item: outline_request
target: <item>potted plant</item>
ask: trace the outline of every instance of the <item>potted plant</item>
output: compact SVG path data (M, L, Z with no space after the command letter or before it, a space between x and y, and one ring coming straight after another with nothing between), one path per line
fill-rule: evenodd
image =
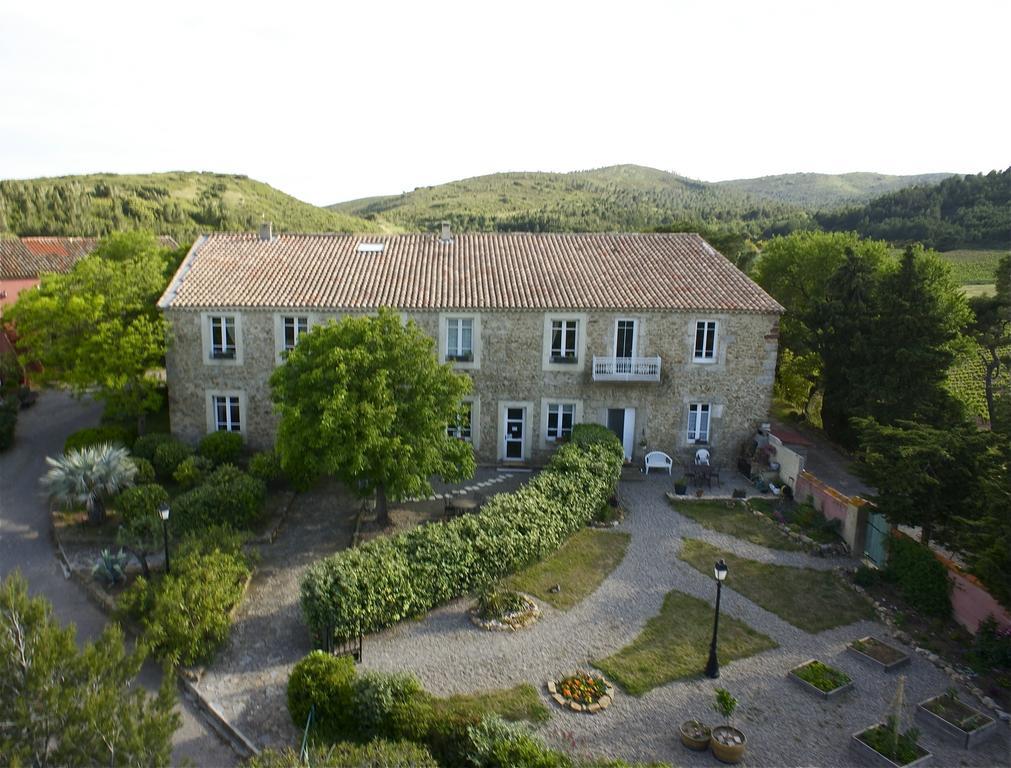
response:
M686 479L683 477L675 481L674 485L675 493L682 496L686 495L688 485Z
M679 733L681 742L690 749L697 751L701 751L706 749L710 746L711 731L710 727L696 719L691 719L682 723L679 727Z
M710 742L710 748L714 756L721 761L727 763L738 763L744 756L746 745L746 738L743 732L730 725L730 720L738 705L738 701L726 689L716 688L713 709L728 721L723 725L713 727Z

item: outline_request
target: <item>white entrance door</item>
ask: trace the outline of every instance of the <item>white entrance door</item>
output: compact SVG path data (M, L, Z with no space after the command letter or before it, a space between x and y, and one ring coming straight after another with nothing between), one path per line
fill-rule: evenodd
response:
M505 437L504 456L507 461L522 461L524 457L524 437L526 409L521 407L510 407L506 409L505 424Z
M634 445L635 425L635 408L608 408L606 415L606 426L619 437L622 443L626 460L631 460Z

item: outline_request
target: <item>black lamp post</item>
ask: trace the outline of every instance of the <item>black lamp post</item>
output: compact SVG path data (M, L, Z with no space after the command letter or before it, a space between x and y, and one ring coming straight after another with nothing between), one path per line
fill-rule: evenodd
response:
M717 654L717 643L719 616L722 583L726 579L728 572L728 568L724 560L722 559L715 563L714 569L714 573L717 584L717 594L715 610L713 634L710 648L708 661L705 670L705 675L710 678L718 678L720 675L719 664Z
M162 503L159 507L158 511L163 523L163 530L165 557L165 572L170 573L169 551L167 533L167 524L170 513L170 506L166 503Z

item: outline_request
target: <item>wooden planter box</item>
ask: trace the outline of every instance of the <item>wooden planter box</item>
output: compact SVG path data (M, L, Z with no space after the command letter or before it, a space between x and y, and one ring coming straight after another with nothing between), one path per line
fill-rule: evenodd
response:
M803 689L815 694L826 700L832 699L852 689L854 686L853 680L829 691L824 691L795 674L798 670L817 660L811 659L793 668L789 671L788 678Z
M996 721L991 717L967 705L963 702L958 702L959 706L964 709L966 716L977 716L985 722L970 730L965 730L961 725L931 711L928 706L931 702L947 697L943 694L923 701L917 705L916 718L945 740L955 744L964 749L972 749L984 740L996 733Z
M933 755L921 746L917 745L920 756L911 762L901 765L892 761L864 742L859 737L867 731L885 724L879 723L852 734L850 742L850 750L857 756L861 764L869 766L879 766L883 768L916 768L928 765Z
M868 661L878 666L886 672L890 672L907 665L910 663L910 656L904 652L897 649L875 638L868 636L859 640L858 642L872 643L882 647L891 655L895 657L891 660L884 660L876 658L868 653L855 647L853 643L847 644L847 650L863 660Z

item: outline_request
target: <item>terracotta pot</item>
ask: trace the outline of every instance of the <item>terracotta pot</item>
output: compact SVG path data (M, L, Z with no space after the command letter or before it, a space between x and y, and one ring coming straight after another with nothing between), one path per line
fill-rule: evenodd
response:
M679 728L680 741L690 749L698 751L706 750L710 743L711 728L696 720L690 720L683 722ZM701 729L705 734L700 737L695 733Z
M710 748L714 756L721 761L727 763L738 763L744 756L746 744L746 739L743 732L731 726L724 725L713 728L710 743Z

